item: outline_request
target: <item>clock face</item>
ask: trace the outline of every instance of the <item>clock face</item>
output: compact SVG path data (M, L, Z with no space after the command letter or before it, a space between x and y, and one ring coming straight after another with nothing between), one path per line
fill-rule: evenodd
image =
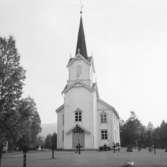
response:
M78 65L76 68L76 77L79 78L82 72L82 68L81 65Z

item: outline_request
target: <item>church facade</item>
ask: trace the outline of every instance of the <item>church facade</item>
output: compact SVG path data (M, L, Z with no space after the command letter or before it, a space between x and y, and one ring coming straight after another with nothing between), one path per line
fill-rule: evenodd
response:
M116 143L120 143L119 117L117 112L114 107L102 100L99 95L98 90L97 84L95 80L95 69L93 61L93 57L89 57L87 54L87 51L83 26L82 17L81 15L77 43L76 52L75 56L69 59L67 66L69 75L68 80L64 89L62 92L64 99L64 103L56 110L57 114L57 149L75 149L79 143L82 149L97 149L101 146L106 145L111 147Z

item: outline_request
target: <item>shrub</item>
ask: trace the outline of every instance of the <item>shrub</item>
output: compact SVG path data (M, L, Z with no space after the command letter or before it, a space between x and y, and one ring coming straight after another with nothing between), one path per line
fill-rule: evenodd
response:
M127 152L133 152L133 147L129 145L127 148Z

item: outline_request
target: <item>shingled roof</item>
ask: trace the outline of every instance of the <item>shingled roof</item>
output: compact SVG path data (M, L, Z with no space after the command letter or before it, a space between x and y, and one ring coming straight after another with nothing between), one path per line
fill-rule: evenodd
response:
M77 44L76 51L76 56L78 52L79 53L85 58L88 59L87 52L86 44L85 39L84 29L83 26L82 16L81 14L80 21L80 22L78 34Z

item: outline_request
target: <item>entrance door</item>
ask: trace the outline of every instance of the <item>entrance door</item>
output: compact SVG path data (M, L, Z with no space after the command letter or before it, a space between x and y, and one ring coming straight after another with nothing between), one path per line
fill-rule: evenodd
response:
M85 137L84 132L80 127L76 127L73 129L72 138L72 145L74 150L79 143L82 149L83 147L84 149L85 141Z

